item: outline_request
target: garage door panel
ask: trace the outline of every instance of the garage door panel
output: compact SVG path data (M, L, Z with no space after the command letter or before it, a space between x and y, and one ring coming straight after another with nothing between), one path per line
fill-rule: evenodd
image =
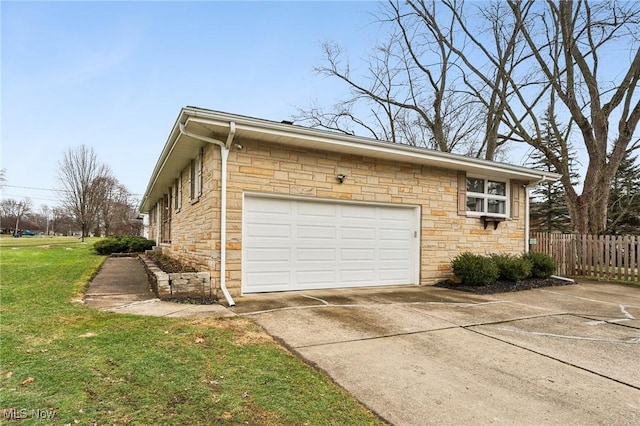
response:
M336 264L336 253L331 254L328 248L320 252L318 257L314 257L311 250L300 255L299 250L294 250L294 262L295 270L314 269L322 268L329 269L334 269L334 265Z
M387 220L381 220L377 222L379 227L383 229L396 230L406 230L408 226L413 222L411 221L399 220L395 221Z
M367 248L342 248L340 251L340 258L342 261L365 260L371 260L375 259L375 249L373 248L365 249Z
M392 229L386 228L384 229L380 229L380 239L384 241L406 241L410 240L409 236L406 229Z
M247 252L247 260L251 262L274 262L278 261L285 262L291 262L291 252L290 248L284 248L278 249L271 247L267 247L263 248L259 247L254 247Z
M334 270L329 271L320 269L316 270L310 270L297 272L295 275L297 279L297 283L303 286L306 284L310 284L326 286L330 286L337 282L336 278L336 274Z
M331 218L335 217L336 213L336 206L332 204L326 204L302 203L298 203L296 204L298 216L305 217L320 217Z
M371 241L375 240L376 233L374 228L356 227L350 227L341 227L341 231L340 235L342 239L348 240Z
M248 226L246 230L246 235L251 238L253 237L258 238L264 238L268 237L273 238L278 238L291 239L291 225L287 224L282 224L276 223L272 224L264 223L253 223Z
M400 247L395 249L393 248L388 248L380 249L379 256L381 261L387 260L398 261L402 261L407 258L410 254L410 250L409 250L404 247Z
M340 273L341 282L346 284L353 285L357 284L364 285L371 282L375 279L375 275L371 268L365 269L343 270Z
M397 285L398 283L398 276L399 270L395 270L392 269L388 270L384 270L380 271L380 282L384 285ZM406 275L404 280L406 280L410 279L410 275Z
M393 221L402 220L413 221L413 213L412 209L405 209L401 211L396 208L398 207L392 206L380 206L380 212L379 217L384 220L395 220Z
M296 233L297 237L303 239L309 238L316 239L336 239L336 226L306 225L297 225L296 228L297 232Z
M257 292L402 284L415 284L417 276L417 246L413 237L418 228L416 208L360 204L356 203L245 196L243 215L243 293Z
M284 282L290 282L290 273L287 271L278 271L270 272L266 271L262 271L258 273L246 273L246 276L249 281L254 281L258 279L260 280L261 286L269 286L280 285Z
M301 248L296 251L298 261L332 261L332 262L336 260L336 252L335 248L331 247L332 248Z
M341 217L346 218L353 218L359 220L364 220L369 219L374 220L376 217L376 212L367 206L357 205L342 205L341 208Z
M243 211L259 215L264 215L268 216L277 215L282 215L289 216L291 213L291 205L286 203L280 203L276 204L272 203L269 198L265 198L253 197L249 203L245 203L243 207Z

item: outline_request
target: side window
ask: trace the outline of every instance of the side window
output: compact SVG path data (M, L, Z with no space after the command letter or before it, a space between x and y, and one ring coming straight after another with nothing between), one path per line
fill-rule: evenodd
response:
M466 181L466 212L472 214L502 216L507 216L508 194L508 187L507 182L488 178L467 176Z
M182 204L182 175L179 176L179 177L175 179L174 186L173 185L174 191L174 211L179 212L181 208Z
M466 182L466 189L467 193L466 202L466 212L484 212L484 202L485 182L483 179L467 177Z
M199 155L191 161L190 172L190 197L191 201L197 201L201 195L202 187L203 151L201 148Z

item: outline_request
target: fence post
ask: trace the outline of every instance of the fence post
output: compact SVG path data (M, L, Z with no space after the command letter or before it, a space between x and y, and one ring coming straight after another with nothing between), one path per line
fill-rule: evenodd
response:
M621 279L621 270L620 266L621 260L620 246L621 246L620 236L616 236L614 237L615 241L615 265L614 263L615 269L615 278L620 279Z
M568 237L569 251L571 253L570 264L570 274L568 275L576 275L576 261L577 257L576 242L576 234L572 234Z
M610 237L609 235L605 235L603 236L604 244L604 251L603 255L604 267L604 271L603 275L608 278L610 275Z
M625 280L629 280L630 276L629 274L630 252L630 247L631 245L629 236L623 236L623 254L624 260L623 258L624 272Z
M640 241L640 237L635 236L631 238L631 281L640 281L640 255L638 252L638 244Z

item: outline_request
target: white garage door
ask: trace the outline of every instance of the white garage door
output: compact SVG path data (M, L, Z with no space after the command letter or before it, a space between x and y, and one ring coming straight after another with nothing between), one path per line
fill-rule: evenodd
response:
M243 232L242 289L244 293L368 286L416 284L418 279L417 242L417 207L404 207L264 197L246 195L244 200L243 211Z

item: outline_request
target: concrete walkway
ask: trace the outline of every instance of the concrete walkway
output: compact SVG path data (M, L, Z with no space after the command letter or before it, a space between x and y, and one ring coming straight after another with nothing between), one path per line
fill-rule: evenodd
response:
M311 291L237 297L234 312L251 318L294 352L322 370L368 407L390 423L398 426L507 424L514 425L558 425L575 424L640 425L640 287L600 283L582 284L484 296L427 286L371 289Z
M162 302L150 291L145 271L137 258L109 258L87 291L85 303L98 309L142 315L178 317L243 315L253 320L295 353L327 373L334 381L391 424L397 425L488 424L613 424L627 425L640 423L640 288L602 283L591 283L485 296L474 295L430 286L308 291L238 297L232 312L220 305L204 306Z
M228 317L237 315L220 305L195 305L162 301L158 299L150 287L146 272L139 259L131 257L121 257L119 258L108 258L96 276L91 282L85 295L84 302L87 306L105 311L150 316L177 317L194 317L198 316L217 317Z

